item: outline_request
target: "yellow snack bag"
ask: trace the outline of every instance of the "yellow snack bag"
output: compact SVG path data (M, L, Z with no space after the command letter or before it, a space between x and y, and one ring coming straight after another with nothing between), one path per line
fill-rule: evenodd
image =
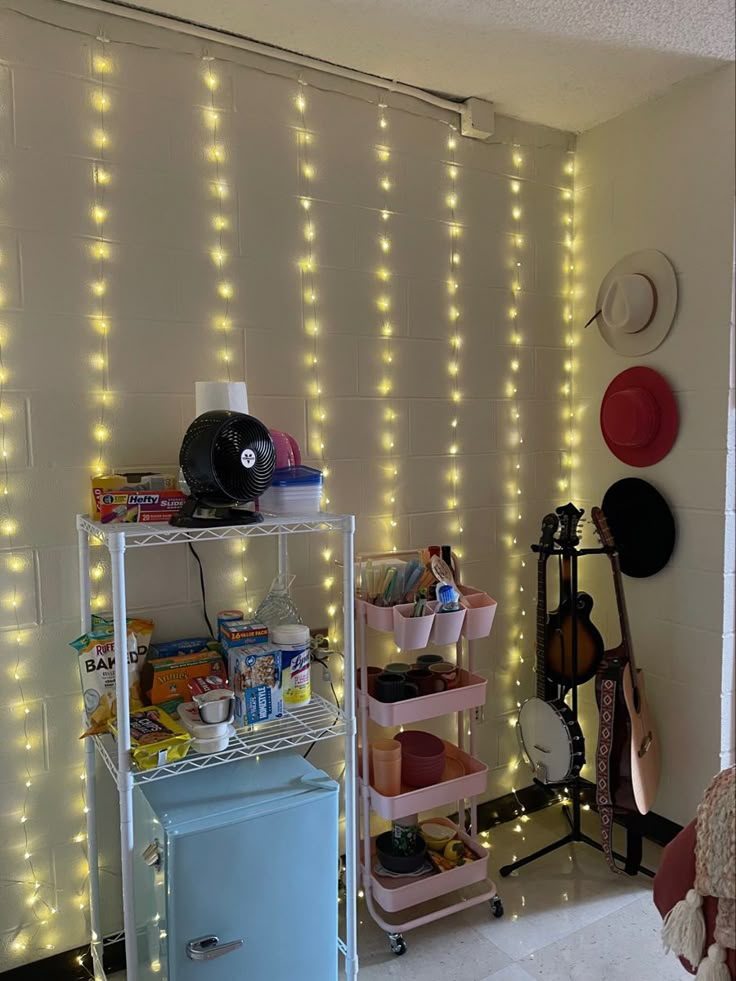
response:
M158 706L150 706L130 713L131 758L136 765L143 770L161 766L184 758L188 752L192 741L192 736L166 712ZM117 720L110 720L108 727L117 738Z
M105 732L109 722L116 714L115 665L114 632L112 624L103 624L73 641L71 645L77 652L85 709L89 725L83 736ZM130 710L140 708L143 704L140 682L140 671L144 658L140 653L137 635L128 627L127 636L127 661Z

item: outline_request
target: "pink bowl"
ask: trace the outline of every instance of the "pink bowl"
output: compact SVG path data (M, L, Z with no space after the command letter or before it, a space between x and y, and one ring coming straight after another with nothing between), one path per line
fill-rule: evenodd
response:
M402 744L402 780L409 787L420 788L430 786L436 783L441 779L445 766L445 750L444 743L438 738L429 733L409 730L396 735L396 740Z

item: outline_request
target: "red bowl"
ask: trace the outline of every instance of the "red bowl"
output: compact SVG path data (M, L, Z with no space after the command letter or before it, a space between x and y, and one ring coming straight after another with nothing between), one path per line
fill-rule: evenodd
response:
M406 762L402 761L402 781L406 786L414 788L421 788L431 786L437 783L441 780L445 767L445 758L441 758L429 768L422 770L417 770L413 767L411 762Z
M408 730L396 735L396 740L402 744L402 759L412 758L420 762L436 760L440 758L444 759L445 749L443 741L434 735L423 731Z

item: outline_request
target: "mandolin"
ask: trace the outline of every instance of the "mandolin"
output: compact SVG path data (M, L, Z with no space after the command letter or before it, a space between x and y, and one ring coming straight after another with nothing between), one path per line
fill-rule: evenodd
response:
M519 712L517 731L522 750L536 779L546 784L561 783L577 775L585 761L583 736L581 728L569 706L561 699L551 698L551 692L556 687L548 681L545 658L547 617L546 584L546 564L549 553L554 547L554 534L560 521L554 513L544 517L539 547L537 604L536 671L537 696L524 702Z
M654 720L648 705L643 673L636 666L617 550L605 516L600 508L593 508L591 514L602 544L609 550L622 637L620 646L605 652L596 681L596 693L600 714L599 741L597 755L597 803L601 817L602 839L608 862L612 869L619 872L612 855L612 824L614 812L631 812L648 813L654 802L658 789L660 773L660 746Z
M563 557L561 567L560 590L560 601L557 609L550 614L546 630L546 664L548 677L565 689L569 689L573 683L580 685L594 677L604 654L604 644L601 635L590 619L594 601L588 593L578 591L575 599L577 631L577 670L573 675L572 654L572 608L571 567L569 558ZM577 525L583 513L571 503L557 510L561 525L560 544L574 546L578 544Z

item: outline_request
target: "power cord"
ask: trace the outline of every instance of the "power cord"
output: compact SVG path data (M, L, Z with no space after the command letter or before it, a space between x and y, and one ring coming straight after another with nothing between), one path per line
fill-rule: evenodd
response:
M321 664L328 680L337 709L337 713L333 725L336 724L340 716L340 704L338 696L332 680L327 656L320 656L314 652L318 649L314 643L313 644L310 657L312 662ZM314 740L303 755L303 759L307 759L318 740ZM341 652L335 651L325 652L342 656ZM330 730L325 729L320 735Z
M211 637L215 636L207 611L206 591L204 574L201 559L191 542L189 542L188 547L195 559L199 567L199 573L202 603L202 607L203 615Z

